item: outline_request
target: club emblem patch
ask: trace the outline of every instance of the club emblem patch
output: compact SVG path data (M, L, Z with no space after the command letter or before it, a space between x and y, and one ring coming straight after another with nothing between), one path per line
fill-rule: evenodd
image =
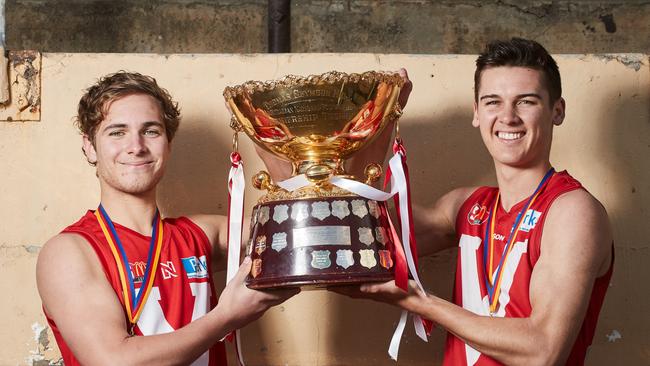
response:
M383 268L390 269L393 265L393 261L389 251L387 250L379 250L378 252L379 256L380 264Z
M473 205L468 214L468 220L469 224L474 225L480 225L486 221L488 217L488 212L486 206L482 206L477 203Z
M261 274L262 270L262 260L260 259L254 259L252 263L251 274L253 278L255 278Z
M260 235L262 236L258 236L255 241L255 251L258 255L262 255L260 254L265 251L266 247L266 236L264 235Z

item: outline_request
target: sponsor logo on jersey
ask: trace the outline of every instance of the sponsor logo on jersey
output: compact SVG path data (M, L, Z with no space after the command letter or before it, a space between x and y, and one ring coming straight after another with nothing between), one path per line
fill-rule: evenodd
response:
M529 209L526 213L518 229L524 232L528 232L533 229L536 225L542 213L531 209Z
M174 265L172 261L168 261L166 262L160 262L160 267L163 278L165 280L178 277L178 275Z
M202 278L208 278L208 273L206 260L206 256L202 256L198 258L195 256L184 258L182 260L183 268L187 274L187 277L191 279Z
M499 241L503 241L505 238L505 236L501 234L495 233L493 233L493 239Z
M133 263L129 263L130 268L132 276L134 283L141 283L144 279L144 277L146 269L146 263L142 261L140 261Z
M475 203L470 210L468 214L468 220L469 224L474 225L480 225L486 221L488 217L487 207L483 206L478 203Z

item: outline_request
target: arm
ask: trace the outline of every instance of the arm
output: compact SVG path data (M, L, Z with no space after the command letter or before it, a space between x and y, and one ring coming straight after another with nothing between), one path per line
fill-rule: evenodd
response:
M392 283L363 286L361 290L376 300L389 302L433 320L479 351L505 364L548 365L563 364L568 356L584 318L595 279L607 272L611 259L611 247L612 237L607 215L601 205L585 191L572 191L558 198L549 211L544 226L541 255L532 273L530 287L531 315L527 318L495 318L480 316L432 295L424 295L413 289L407 294L395 289Z
M202 214L198 215L191 215L187 217L198 226L199 226L208 238L212 248L211 257L211 267L213 272L217 272L226 269L227 262L228 236L228 220L227 216L221 215L211 215ZM250 219L244 217L242 239L242 250L244 250L248 236Z
M474 191L473 187L454 189L443 196L431 207L423 207L413 203L413 210L415 233L418 244L418 255L421 257L431 255L439 251L456 246L456 219L461 206Z
M281 302L293 295L296 291L280 291L268 293L246 289L244 280L250 269L250 261L244 262L237 275L224 291L217 307L201 318L174 332L154 336L131 337L127 333L122 306L104 274L95 253L82 237L71 234L60 234L49 241L42 249L37 264L37 281L44 308L56 323L70 348L81 364L98 365L133 365L148 364L165 365L188 364L197 358L213 344L230 332L260 317L268 308Z

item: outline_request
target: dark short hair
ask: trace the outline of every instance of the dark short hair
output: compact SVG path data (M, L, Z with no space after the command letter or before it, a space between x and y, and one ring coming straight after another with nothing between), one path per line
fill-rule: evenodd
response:
M562 96L561 80L559 70L556 62L542 45L535 41L519 38L512 38L511 40L505 41L499 40L488 43L483 51L476 60L476 69L474 77L474 85L475 101L478 101L478 94L482 72L486 69L503 66L515 66L531 68L542 71L551 102L554 102Z
M87 136L94 145L96 131L99 125L105 118L111 103L125 96L136 94L143 94L151 96L159 103L161 111L161 117L165 126L167 139L171 141L178 128L180 119L180 111L177 103L173 101L168 91L158 85L156 80L152 77L132 72L120 71L103 77L86 90L79 103L75 124L81 133Z

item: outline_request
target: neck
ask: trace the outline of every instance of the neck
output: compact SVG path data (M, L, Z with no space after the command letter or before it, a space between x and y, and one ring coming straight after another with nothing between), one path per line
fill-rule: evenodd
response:
M152 223L157 207L155 190L141 195L136 195L102 189L101 198L101 203L113 222L129 228L143 235L148 236L152 234Z
M532 167L521 168L501 165L495 162L496 173L498 185L500 193L501 205L507 212L517 203L532 195L544 176L551 167L551 163L547 160Z

